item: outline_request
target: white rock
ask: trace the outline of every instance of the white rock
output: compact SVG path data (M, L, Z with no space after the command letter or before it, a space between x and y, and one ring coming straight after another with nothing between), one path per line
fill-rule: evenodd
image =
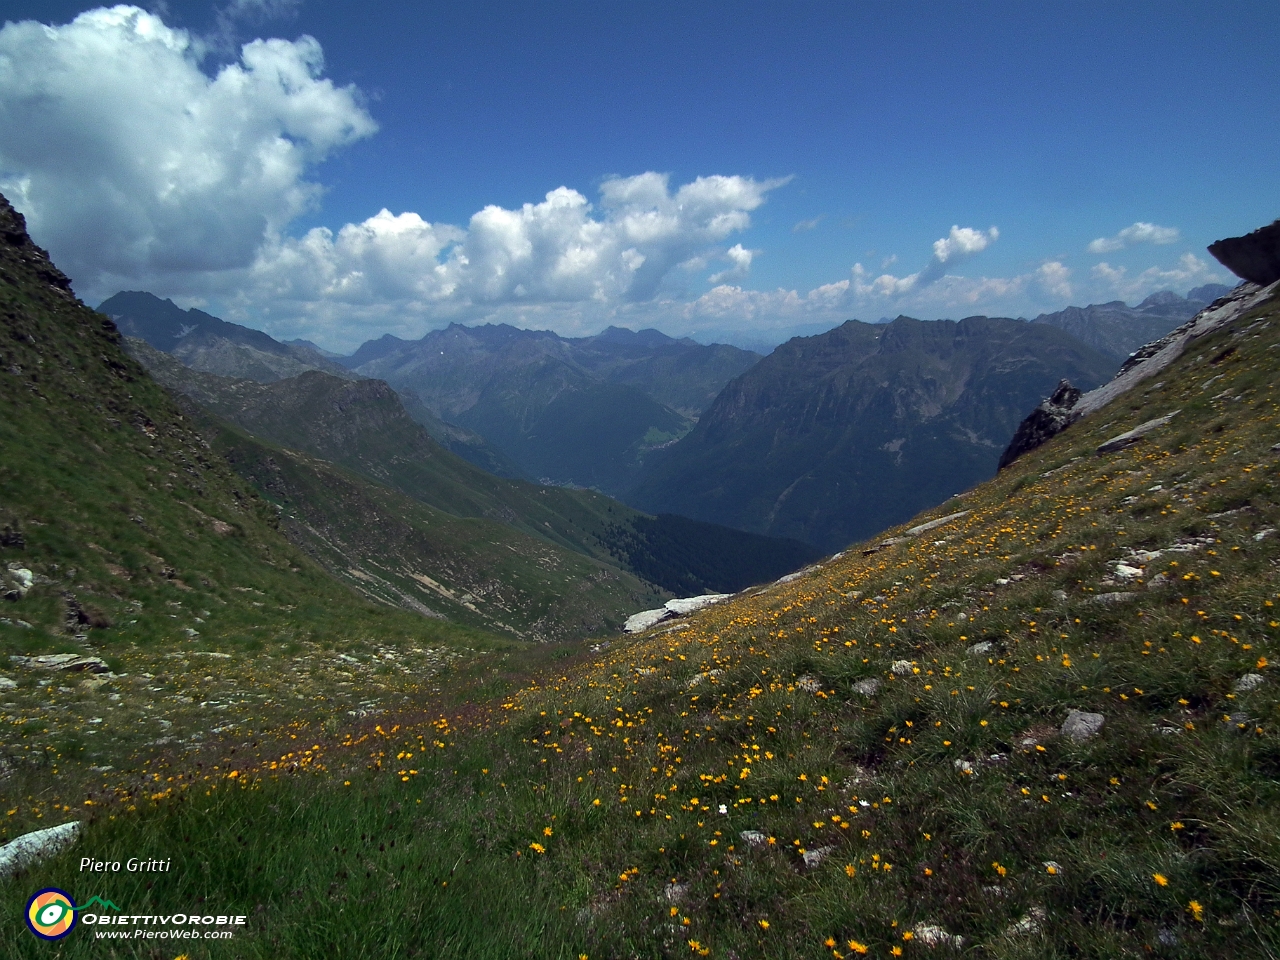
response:
M19 685L13 680L6 676L0 675L0 690L8 690L16 688Z
M21 567L11 567L9 569L10 574L17 580L19 595L24 597L34 583L34 575L29 569Z
M669 902L674 904L682 902L687 898L689 891L689 884L674 882L667 885L664 890L665 899Z
M973 775L975 771L971 762L963 759L954 759L953 764L954 768L960 773L964 775Z
M975 656L982 656L991 653L994 649L994 644L989 641L981 641L968 647L965 653Z
M1099 604L1108 605L1120 603L1137 598L1141 595L1134 592L1109 592L1096 595L1090 598L1090 602Z
M9 876L55 854L73 843L80 829L80 822L74 821L25 834L0 847L0 878Z
M37 669L80 671L86 670L95 673L105 673L110 671L108 665L100 658L67 653L33 656L11 656L10 660L17 665Z
M762 832L754 830L745 830L740 833L740 838L752 848L758 848L767 845L768 839L766 835Z
M1233 685L1234 692L1249 692L1255 690L1265 682L1264 678L1261 674L1253 673L1248 673L1239 678Z
M963 936L950 934L943 928L934 924L918 923L912 929L915 939L923 945L930 948L945 946L961 947L964 942Z
M1046 915L1044 909L1038 906L1033 906L1024 917L1010 926L1006 932L1011 935L1033 935L1041 932Z
M809 869L813 869L820 865L823 860L832 852L837 848L829 845L806 851L802 856L805 867Z
M821 690L822 686L821 681L817 678L811 675L806 675L799 678L796 683L797 688L809 693L816 693Z
M1275 533L1275 529L1270 527L1261 530L1253 536L1254 541L1261 541L1265 539L1269 536Z
M907 676L913 674L914 670L913 664L909 661L903 660L897 660L892 665L891 669L893 674L899 676Z
M665 609L676 615L686 615L729 598L731 594L710 594L689 598L668 600L665 605Z
M652 610L643 611L632 615L626 621L623 628L625 633L638 633L648 629L665 620L669 619L675 615L665 607Z
M1103 714L1085 712L1071 709L1061 728L1061 734L1075 740L1086 740L1096 735L1105 723L1105 718Z
M917 536L921 533L934 529L952 521L963 517L969 514L971 510L963 510L921 524L908 529L905 535L911 537Z
M1141 577L1143 573L1142 569L1121 562L1115 564L1114 571L1116 576L1125 579L1131 579Z
M852 688L855 692L865 696L872 696L876 694L882 682L877 678L869 678L857 682L852 685Z
M690 687L697 686L705 680L717 678L724 674L723 669L716 669L696 674L690 680L688 686Z

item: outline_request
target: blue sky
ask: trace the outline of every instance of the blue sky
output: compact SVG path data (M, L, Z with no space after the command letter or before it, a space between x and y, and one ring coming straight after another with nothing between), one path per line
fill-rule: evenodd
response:
M581 335L614 323L712 339L771 342L853 318L1022 315L1231 279L1203 250L1214 239L1247 231L1280 216L1280 20L1269 3L496 3L178 2L108 13L86 4L8 0L0 33L0 185L92 304L122 288L143 288L286 337L305 336L340 350L387 331L410 337L449 322L505 321Z

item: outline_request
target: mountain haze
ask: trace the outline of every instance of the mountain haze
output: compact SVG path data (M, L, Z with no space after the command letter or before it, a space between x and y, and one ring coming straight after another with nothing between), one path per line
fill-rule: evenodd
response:
M727 382L759 361L757 354L724 345L704 346L687 339L676 340L653 330L634 332L613 327L594 337L567 339L547 331L522 330L508 325L463 326L457 323L412 342L389 336L364 344L346 363L360 375L387 380L396 390L411 389L436 416L478 433L518 464L525 474L551 482L594 487L615 495L628 489L650 452L681 437Z
M316 371L266 385L193 371L141 341L131 340L131 348L160 382L197 402L201 408L267 444L296 452L288 470L268 465L271 455L224 431L219 442L244 450L229 457L266 497L309 519L309 531L328 530L327 539L352 543L350 554L374 562L382 524L389 539L406 544L413 538L401 528L414 512L423 517L418 547L396 546L402 573L399 588L415 596L416 571L446 580L428 568L406 566L405 551L426 551L447 566L475 569L475 561L448 555L465 541L456 520L493 521L484 536L538 568L568 550L581 557L555 559L553 566L577 570L583 557L613 572L584 567L574 576L584 583L567 590L576 597L592 582L613 584L637 610L653 603L656 588L685 593L726 592L773 579L816 558L818 552L809 545L670 517L650 517L594 491L541 486L493 476L445 450L409 416L396 393L381 380L344 381ZM601 619L572 617L599 630L622 623L614 598ZM384 490L372 490L339 475L345 468ZM388 509L394 493L415 502L414 508ZM446 515L430 530L422 506ZM539 621L540 636L555 635L556 624ZM491 591L468 586L458 591L486 597ZM328 479L313 476L322 467L311 458L323 458ZM521 575L542 583L537 569ZM302 537L317 556L314 536ZM341 563L329 566L343 576Z
M689 435L650 463L629 501L643 510L670 512L761 533L800 539L831 551L899 522L994 473L997 459L1024 414L1063 377L1092 386L1107 378L1115 366L1108 357L1052 326L985 317L929 322L901 317L885 325L851 321L820 336L792 339L727 386Z

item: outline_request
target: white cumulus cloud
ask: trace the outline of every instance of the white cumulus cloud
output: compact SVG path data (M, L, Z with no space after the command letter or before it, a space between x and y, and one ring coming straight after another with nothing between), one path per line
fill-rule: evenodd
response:
M146 283L160 277L231 269L252 264L265 238L276 235L319 198L320 186L307 179L308 170L335 150L377 130L354 87L340 88L322 77L323 53L313 38L256 40L241 47L239 58L210 76L200 69L203 44L137 7L123 5L84 13L62 27L28 21L5 24L0 31L0 187L28 217L31 228L80 287L103 291L122 282Z
M860 262L853 267L853 288L858 295L888 297L901 296L934 284L945 276L949 264L953 266L980 253L998 239L1000 231L994 226L986 231L953 225L947 236L933 242L933 254L928 264L918 272L901 277L886 273L872 278ZM887 263L897 259L893 257Z
M1178 228L1164 227L1151 223L1139 221L1123 229L1112 237L1097 238L1088 244L1087 251L1093 254L1103 254L1117 251L1136 244L1149 243L1159 245L1171 244L1178 241L1180 234Z
M745 278L749 271L753 258L762 251L746 249L739 243L725 251L724 258L731 264L729 268L712 275L708 279L711 284L719 284L731 280L739 280Z
M1069 279L1072 271L1059 261L1050 261L1041 265L1036 271L1036 279L1050 295L1066 300L1072 296L1073 290Z
M412 212L395 216L386 210L360 224L349 224L335 234L317 227L299 239L283 239L264 248L253 268L255 283L294 290L300 299L336 297L354 302L398 296L468 305L647 299L673 266L705 264L707 255L694 252L749 226L749 215L780 182L733 176L702 177L673 191L666 175L650 172L603 182L599 215L584 195L564 185L547 193L543 201L509 209L490 204L472 216L466 228L428 223ZM736 245L719 255L730 262L733 274L745 273L757 252Z

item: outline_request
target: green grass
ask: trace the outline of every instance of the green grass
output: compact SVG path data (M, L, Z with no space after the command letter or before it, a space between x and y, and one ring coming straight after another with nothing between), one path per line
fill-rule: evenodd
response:
M88 771L93 725L65 723L68 701L99 694L24 686L24 709L3 714L25 758L5 782L5 835L74 818L87 823L76 847L3 884L0 953L16 956L223 957L818 957L946 955L958 949L925 946L930 926L964 939L959 952L984 957L1275 957L1280 950L1280 684L1275 675L1280 597L1277 483L1280 402L1272 385L1280 306L1276 302L1202 342L1154 383L1089 418L935 514L971 512L920 537L878 549L866 544L798 580L748 592L666 630L611 641L606 648L511 649L437 663L428 682L416 682L404 651L316 599L336 624L316 638L264 633L262 653L239 658L247 691L270 693L270 710L246 699L222 711L207 707L204 666L192 651L130 694L142 711L150 694L185 737L157 747L144 739L111 771ZM21 905L43 884L109 898L131 913L207 907L251 918L232 942L99 944L81 929L51 949L21 929ZM81 857L171 856L169 876L86 876L76 869ZM1129 450L1098 456L1098 443L1175 408L1179 417ZM1104 714L1101 733L1078 743L1058 734L1070 708ZM160 573L137 569L135 590L150 580L156 604L188 595ZM290 602L279 565L257 588L282 607ZM174 652L156 615L150 650ZM374 699L378 712L352 717L339 707ZM1234 689L1251 672L1265 678L1255 690ZM1116 573L1120 561L1144 568L1127 580ZM853 686L873 677L881 687L868 697ZM169 565L198 583L176 552ZM346 641L356 664L335 657ZM231 565L215 579L237 585Z
M11 884L7 910L43 882L85 885L73 869L79 855L171 850L177 874L148 888L136 878L98 884L114 900L166 910L200 896L253 918L239 939L190 956L683 956L852 957L851 940L876 955L924 953L918 923L964 937L965 949L987 957L1268 956L1280 949L1280 713L1276 692L1276 537L1257 535L1277 523L1275 443L1280 424L1267 363L1278 329L1247 326L1220 388L1203 397L1199 370L1233 333L1197 345L1165 382L1085 421L962 499L970 514L919 539L830 563L810 576L709 609L674 631L616 643L601 655L542 659L473 675L475 695L404 708L325 735L313 724L232 756L229 739L203 753L202 768L175 756L93 798L93 822L79 847ZM1135 599L1101 604L1094 596L1130 590L1104 582L1130 549L1162 549L1194 537L1213 540L1148 561ZM1191 443L1174 427L1122 453L1097 457L1096 444L1156 414L1180 407ZM1077 744L1057 734L1068 708L1104 713L1100 736ZM101 949L77 931L62 956ZM24 933L11 941L18 956L45 949ZM1248 671L1267 679L1251 693L1232 692ZM882 682L872 698L852 689L870 676ZM756 848L741 837L748 829L773 839ZM824 859L808 868L802 854L828 847ZM965 652L980 639L994 644L984 656Z

